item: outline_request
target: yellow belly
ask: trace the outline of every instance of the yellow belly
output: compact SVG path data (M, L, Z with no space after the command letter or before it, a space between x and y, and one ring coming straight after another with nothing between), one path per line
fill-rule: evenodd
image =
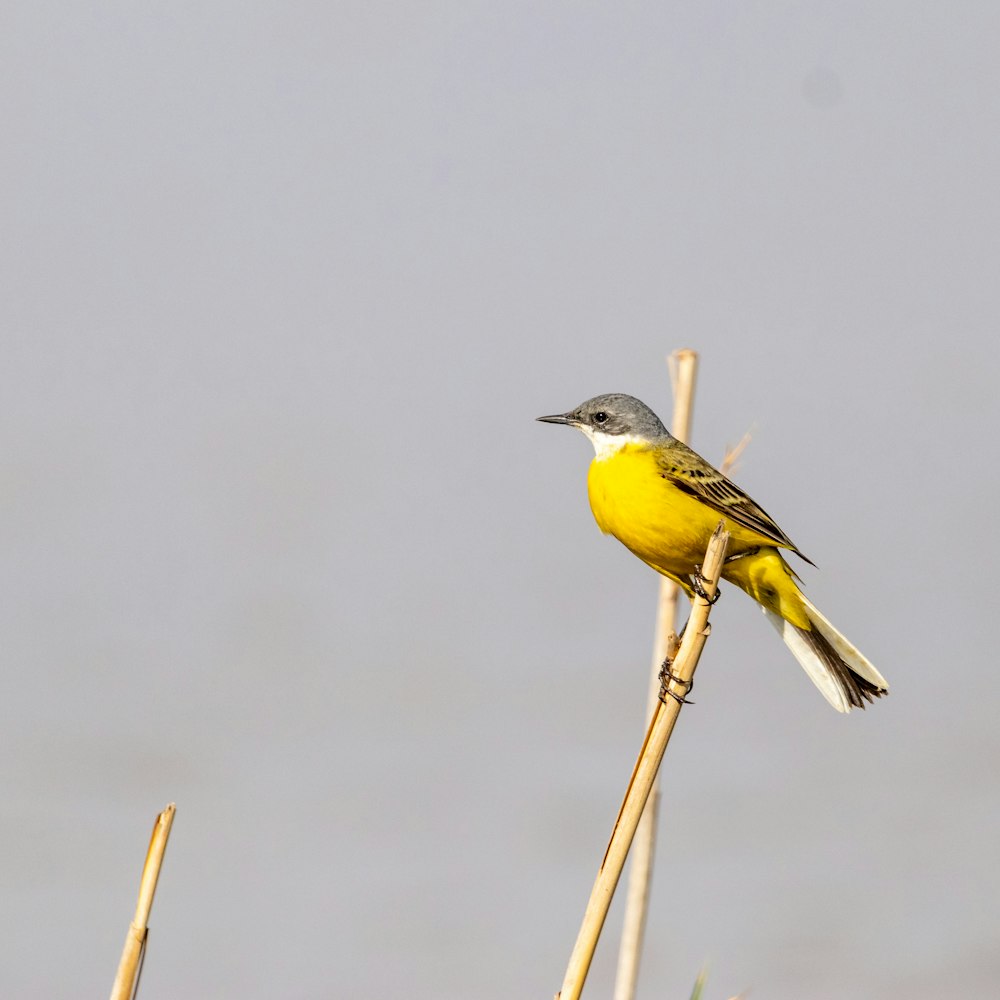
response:
M728 552L731 556L760 546L761 552L727 563L722 576L744 589L754 599L802 627L810 627L792 573L771 540L727 518L662 477L652 450L628 445L613 456L592 462L588 477L588 493L592 511L600 529L616 538L649 566L679 583L691 595L690 577L703 560L708 540L721 519L731 536Z

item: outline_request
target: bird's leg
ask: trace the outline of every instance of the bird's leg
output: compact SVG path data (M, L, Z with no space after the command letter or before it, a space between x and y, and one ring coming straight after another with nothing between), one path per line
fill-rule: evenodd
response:
M691 577L693 590L695 595L707 601L710 605L714 605L721 598L721 590L717 587L715 595L710 598L702 585L708 581L701 571L701 565L696 565L694 574Z
M660 685L659 700L664 703L667 697L671 697L681 705L686 704L695 704L688 700L687 696L693 689L693 681L685 681L671 671L673 662L672 658L668 657L663 660L659 674ZM685 688L683 694L679 694L671 686L672 682Z
M726 556L724 563L730 563L740 559L758 554L760 550L759 545L746 550Z

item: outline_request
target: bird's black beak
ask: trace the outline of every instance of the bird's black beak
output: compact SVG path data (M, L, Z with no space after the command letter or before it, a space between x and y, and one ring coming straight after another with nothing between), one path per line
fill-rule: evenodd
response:
M576 422L567 414L560 414L556 415L541 416L535 419L538 421L556 424L572 425Z

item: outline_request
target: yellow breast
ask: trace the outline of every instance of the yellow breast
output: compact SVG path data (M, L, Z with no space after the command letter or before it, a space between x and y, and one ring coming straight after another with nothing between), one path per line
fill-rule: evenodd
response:
M628 444L617 452L592 462L588 477L588 493L593 514L601 530L612 535L655 570L672 578L691 595L690 576L702 561L710 537L722 515L682 490L662 475L654 448ZM726 565L722 576L746 591L757 601L803 629L812 627L790 569L768 539L725 517L721 517L731 535L730 553L752 548L755 554Z
M661 475L654 450L638 445L627 445L611 456L593 461L588 474L588 492L592 512L601 530L614 536L635 554L658 570L672 576L685 576L702 560L709 537L720 517L697 500L682 492Z

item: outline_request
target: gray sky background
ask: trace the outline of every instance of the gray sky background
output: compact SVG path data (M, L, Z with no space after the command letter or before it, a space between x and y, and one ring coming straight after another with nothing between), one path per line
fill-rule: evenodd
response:
M821 568L803 568L809 595L891 680L891 698L845 719L830 709L750 602L729 592L667 761L664 836L643 971L644 996L684 997L707 959L710 997L802 998L987 996L1000 978L1000 894L996 630L998 321L1000 317L1000 8L990 3L5 3L0 14L2 526L3 749L0 759L0 995L47 998L106 995L120 950L153 817L171 799L179 808L156 903L142 998L549 997L557 989L640 739L657 578L594 526L585 498L586 440L532 420L604 391L630 391L670 417L665 354L683 345L702 352L693 444L714 461L751 426L755 438L736 476ZM621 915L615 906L589 990L607 996Z

